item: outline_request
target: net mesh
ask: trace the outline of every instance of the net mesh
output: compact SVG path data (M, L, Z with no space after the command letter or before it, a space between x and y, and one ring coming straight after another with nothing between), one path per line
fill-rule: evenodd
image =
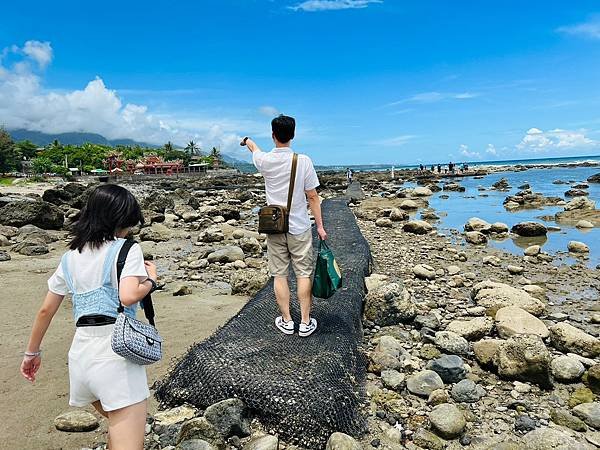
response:
M371 258L369 247L356 224L354 216L343 199L325 200L322 207L329 238L329 243L343 272L343 286L330 300L315 299L312 315L319 323L319 329L309 338L284 335L275 328L274 321L278 311L271 281L225 325L206 341L193 345L186 354L174 363L166 377L157 383L156 396L162 407L172 407L187 403L203 408L222 400L234 397L242 399L267 429L278 434L285 441L308 448L322 448L331 434L337 430L358 437L366 431L366 419L362 410L365 398L366 359L360 345L362 338L362 307L365 290L364 278L370 270ZM300 316L297 297L293 294L291 305L297 328ZM291 276L290 283L293 292L296 284Z

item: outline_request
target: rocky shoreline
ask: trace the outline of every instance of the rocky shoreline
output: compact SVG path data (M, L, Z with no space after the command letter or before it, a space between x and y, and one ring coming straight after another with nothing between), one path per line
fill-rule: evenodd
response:
M333 435L327 449L431 449L454 448L495 449L600 448L600 403L595 400L600 391L600 308L591 301L598 299L600 280L597 271L585 266L585 248L572 247L576 262L570 265L532 245L519 256L485 245L489 239L514 233L528 236L546 232L536 224L509 225L472 218L462 230L445 235L435 230L438 217L445 212L429 209L428 198L435 191L461 191L460 180L415 179L420 186L412 190L401 187L405 179L389 180L389 174L358 174L366 195L351 200L351 207L372 251L375 271L367 280L363 347L370 360L365 411L369 421L369 434L356 439L340 434ZM135 233L147 256L158 260L164 289L176 296L207 287L254 295L268 279L264 238L256 233L256 207L265 202L261 178L241 174L227 179L165 180L128 186L142 203L148 223ZM239 400L229 399L202 411L186 406L158 413L148 420L147 449L297 449L268 434ZM45 191L42 196L20 193L0 195L0 264L10 264L11 252L36 257L66 238L69 226L91 187L71 182ZM571 220L584 220L596 227L597 209L579 195L570 201L548 200L524 189L505 203L553 204L563 206ZM341 196L345 188L343 174L323 174L323 197ZM88 416L57 418L57 429L94 428L94 421Z

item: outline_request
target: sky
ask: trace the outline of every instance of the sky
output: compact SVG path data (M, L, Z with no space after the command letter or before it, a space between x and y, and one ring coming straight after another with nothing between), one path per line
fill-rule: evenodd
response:
M98 2L30 0L3 4L0 16L0 125L52 133L79 131L99 133L109 138L129 138L158 145L170 141L183 146L191 139L208 151L214 144L233 156L247 158L247 151L238 145L240 137L251 135L264 150L272 149L270 120L280 112L297 118L297 132L292 148L308 155L319 165L442 163L600 154L600 4L596 1L483 1L307 0L102 1Z

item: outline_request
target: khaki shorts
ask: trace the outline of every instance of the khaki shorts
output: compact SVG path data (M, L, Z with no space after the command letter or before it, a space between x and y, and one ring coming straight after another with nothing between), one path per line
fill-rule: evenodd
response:
M267 236L267 244L268 264L270 275L274 277L288 277L290 261L291 261L296 277L305 278L311 277L313 269L313 253L312 230L308 229L307 231L299 235L283 234L272 234Z

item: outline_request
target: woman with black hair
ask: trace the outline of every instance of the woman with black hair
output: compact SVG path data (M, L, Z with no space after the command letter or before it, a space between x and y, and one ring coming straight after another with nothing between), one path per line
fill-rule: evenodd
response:
M109 184L99 186L91 193L74 226L74 236L56 271L48 281L49 290L35 320L21 367L21 374L33 383L41 364L41 342L65 295L72 293L74 319L77 327L69 353L70 406L82 407L92 404L109 422L109 449L143 449L146 422L147 400L149 396L145 367L134 363L114 353L111 347L111 337L120 301L125 306L125 314L135 318L137 305L156 285L157 274L155 264L144 261L141 247L135 243L130 249L118 281L116 264L119 252L131 228L144 222L139 203L127 189L116 185Z

